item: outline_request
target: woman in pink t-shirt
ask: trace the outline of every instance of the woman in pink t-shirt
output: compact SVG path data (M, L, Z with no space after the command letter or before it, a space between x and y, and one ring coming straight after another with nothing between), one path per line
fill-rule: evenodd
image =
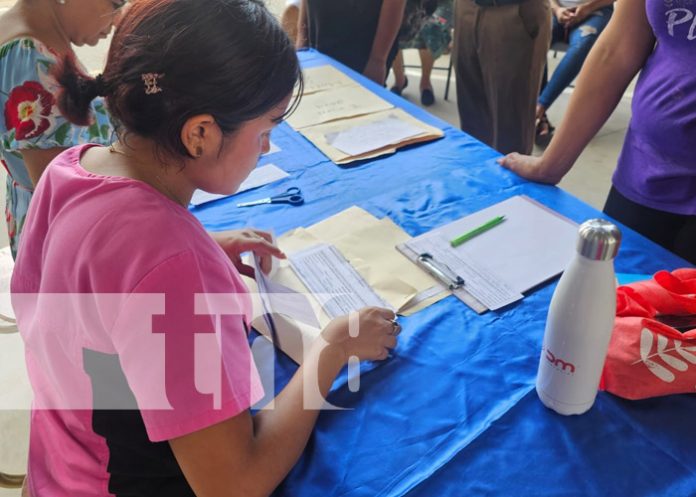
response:
M265 258L284 256L265 233L254 230L209 234L186 208L195 189L232 195L269 147L269 132L286 114L301 71L292 44L260 0L140 0L132 3L115 34L104 73L95 79L81 73L70 58L57 65L55 75L62 88L58 100L63 114L76 123L87 120L91 94L104 96L112 116L119 123L118 139L110 149L90 144L66 150L50 164L37 187L27 220L12 282L13 301L26 347L28 369L35 395L31 426L28 491L35 496L160 496L269 495L297 461L315 424L319 408L305 406L310 392L325 396L333 380L351 356L374 360L385 359L399 332L393 311L371 308L359 312L357 334L349 333L348 318L335 319L305 355L302 367L274 401L274 408L251 416L249 408L264 395L246 338L252 305L239 273L244 270L238 255L250 249Z

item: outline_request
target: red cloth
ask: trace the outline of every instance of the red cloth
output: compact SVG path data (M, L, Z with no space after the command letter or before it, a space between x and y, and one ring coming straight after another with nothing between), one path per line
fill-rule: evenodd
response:
M600 384L601 389L627 399L639 399L681 393L696 393L696 328L683 333L657 320L658 315L684 316L696 314L696 269L678 269L671 273L664 271L659 272L650 280L619 287L617 291L617 316Z

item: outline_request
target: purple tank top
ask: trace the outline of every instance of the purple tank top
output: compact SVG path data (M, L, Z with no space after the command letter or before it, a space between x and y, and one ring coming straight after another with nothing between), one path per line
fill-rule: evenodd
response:
M679 214L696 215L696 0L646 0L647 16L657 41L655 50L648 60L638 80L632 103L632 117L613 182L618 191L633 201L652 208Z

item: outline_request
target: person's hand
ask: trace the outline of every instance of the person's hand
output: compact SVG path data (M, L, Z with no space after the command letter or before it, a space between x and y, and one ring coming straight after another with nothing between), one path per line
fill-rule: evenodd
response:
M590 16L594 9L588 6L588 4L584 4L574 8L574 13L568 22L567 26L569 27L574 26L582 22Z
M363 71L363 75L367 77L381 86L384 86L386 80L387 74L386 69L386 65L385 61L370 57L364 70Z
M559 23L567 27L571 21L574 17L576 8L574 7L570 8L558 7L554 12L554 14Z
M241 261L241 254L248 251L261 256L261 268L264 273L269 274L273 257L284 259L286 258L285 254L272 242L272 234L260 230L250 229L244 229L209 233L212 237L223 249L240 273L246 276L254 277L254 268L245 264Z
M542 157L529 156L516 153L511 153L504 157L497 160L499 164L520 176L529 180L536 182L552 184L556 184L562 179L562 175L560 176L554 171L550 170L545 164Z
M343 316L335 319L322 331L322 336L330 346L339 351L345 364L351 356L355 356L362 360L384 360L388 355L389 350L396 346L397 336L402 328L395 322L396 316L392 310L374 307L369 307L360 310L357 316ZM355 327L354 331L349 328L351 324ZM349 324L350 319L355 321Z

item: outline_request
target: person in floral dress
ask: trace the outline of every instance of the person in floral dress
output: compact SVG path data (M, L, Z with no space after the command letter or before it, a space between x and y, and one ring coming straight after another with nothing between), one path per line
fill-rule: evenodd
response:
M19 0L14 7L0 17L0 108L0 162L7 172L6 220L12 255L16 256L19 245L19 239L34 188L44 169L53 158L65 149L78 144L90 142L108 144L112 140L113 128L103 102L98 100L93 103L91 122L86 126L77 126L68 122L58 110L56 95L57 84L50 74L60 55L73 54L72 45L94 45L109 34L124 2L107 0Z

